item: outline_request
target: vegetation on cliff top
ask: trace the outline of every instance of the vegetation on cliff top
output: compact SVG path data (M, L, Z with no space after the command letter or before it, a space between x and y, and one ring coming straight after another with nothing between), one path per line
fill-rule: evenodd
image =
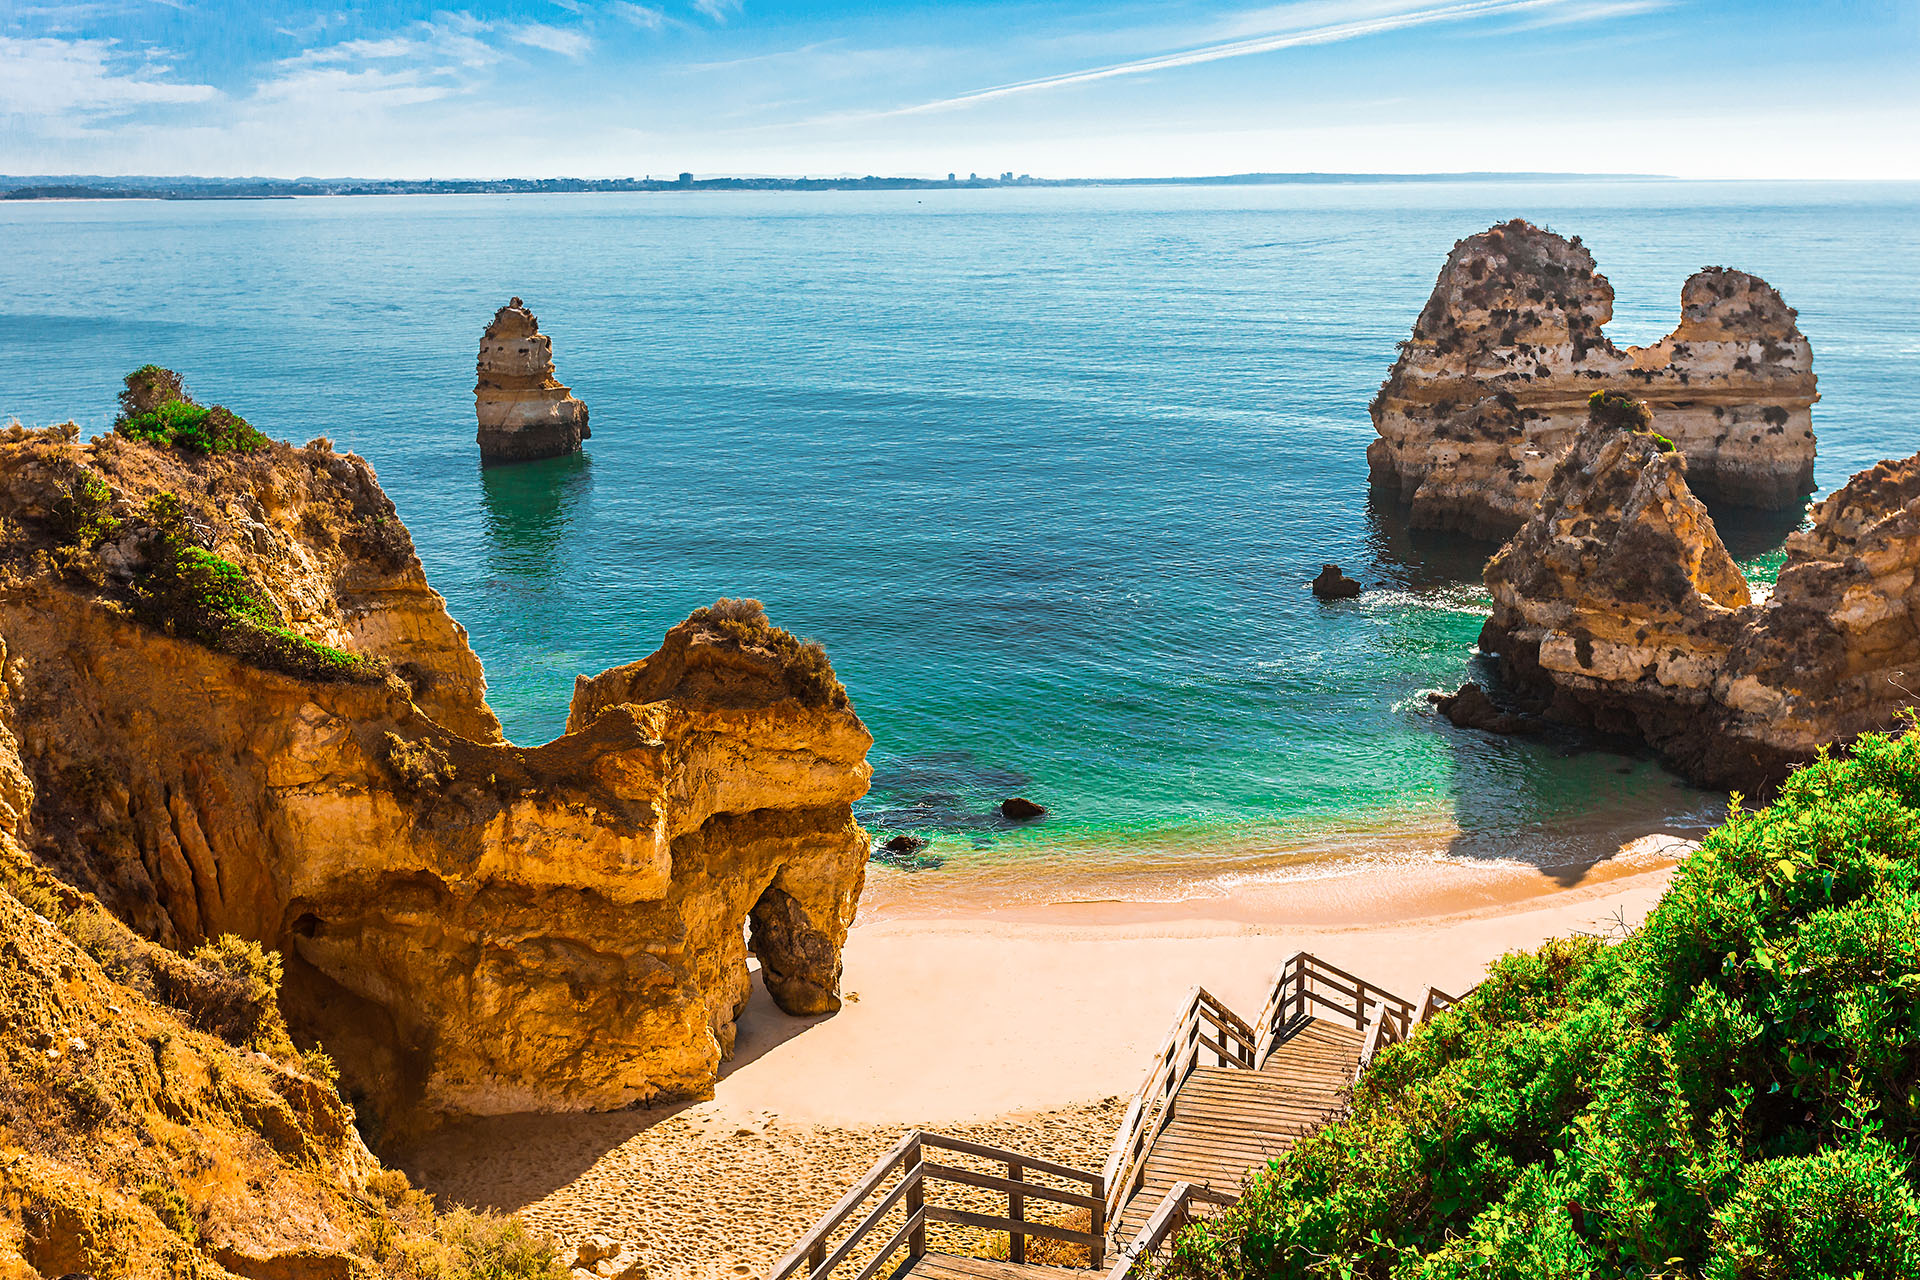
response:
M126 375L119 401L122 410L113 427L118 434L193 453L255 452L271 443L268 437L222 406L201 407L189 397L179 374L150 363Z
M1795 773L1768 809L1735 813L1688 858L1645 925L1616 943L1576 937L1501 959L1473 995L1379 1056L1356 1087L1350 1117L1310 1137L1254 1179L1243 1201L1222 1219L1184 1233L1166 1270L1182 1280L1269 1277L1699 1277L1703 1280L1784 1280L1788 1277L1910 1277L1920 1273L1920 730L1860 739L1845 759L1823 758Z
M805 705L845 708L850 704L847 693L837 678L823 647L818 642L804 640L771 623L760 600L722 598L711 605L694 609L687 620L744 646L769 650L782 662L784 678L790 693Z

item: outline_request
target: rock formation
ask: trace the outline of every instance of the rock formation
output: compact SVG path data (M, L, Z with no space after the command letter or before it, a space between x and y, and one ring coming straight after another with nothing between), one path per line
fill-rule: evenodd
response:
M840 952L863 879L868 844L849 807L867 788L869 738L820 651L769 626L756 604L696 612L649 659L579 682L566 734L539 748L502 742L474 653L425 580L409 539L364 461L317 444L195 459L112 435L83 446L61 432L15 432L0 441L1 717L17 741L31 816L20 834L39 862L99 898L146 937L180 948L226 932L257 940L285 955L287 1014L334 1055L348 1084L399 1132L448 1113L611 1107L709 1091L748 993L746 923L775 1001L795 1014L836 1009ZM180 564L226 564L257 598L248 618L214 631L159 613L164 492L177 497L191 550L170 552Z
M1812 527L1789 537L1786 563L1773 590L1757 601L1688 484L1690 461L1652 432L1626 432L1596 420L1557 466L1534 515L1488 564L1485 577L1495 605L1479 644L1498 656L1505 692L1549 718L1643 739L1663 752L1678 771L1700 783L1763 795L1824 744L1843 744L1865 731L1889 729L1920 688L1920 455L1863 472L1814 508Z
M1612 313L1613 289L1582 245L1516 219L1457 243L1370 411L1378 436L1367 452L1375 481L1395 491L1419 527L1451 529L1479 537L1507 537L1525 521L1585 418L1587 398L1597 389L1624 393L1648 402L1666 434L1688 458L1690 484L1711 501L1758 507L1792 506L1811 490L1815 449L1809 408L1818 397L1809 346L1779 293L1756 277L1724 268L1706 268L1685 281L1679 327L1653 346L1620 350L1602 332Z
M1363 592L1362 583L1346 576L1339 566L1330 563L1323 565L1322 571L1308 585L1316 596L1323 599L1340 599L1357 597Z
M577 452L589 435L587 406L555 378L550 337L539 332L536 318L517 296L500 309L482 336L477 365L476 410L482 462L490 464L543 459Z

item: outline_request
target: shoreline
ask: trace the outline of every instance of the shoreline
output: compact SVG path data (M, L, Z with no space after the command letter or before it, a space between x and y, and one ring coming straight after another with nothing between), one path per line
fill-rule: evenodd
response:
M1099 1168L1119 1117L1185 993L1198 983L1247 1016L1256 1012L1275 968L1295 951L1308 951L1414 1000L1431 984L1458 995L1499 955L1571 933L1618 933L1645 918L1690 843L1657 836L1585 869L1570 885L1534 872L1534 884L1506 874L1492 895L1446 866L1395 888L1391 872L1371 871L1330 896L1324 879L1271 896L1241 894L1171 903L1060 901L1033 907L862 920L845 945L844 1006L837 1014L801 1019L779 1013L756 977L735 1048L711 1100L616 1112L486 1117L460 1121L397 1155L396 1163L439 1199L514 1212L567 1247L595 1232L636 1247L654 1277L742 1277L760 1273L908 1127L938 1129Z

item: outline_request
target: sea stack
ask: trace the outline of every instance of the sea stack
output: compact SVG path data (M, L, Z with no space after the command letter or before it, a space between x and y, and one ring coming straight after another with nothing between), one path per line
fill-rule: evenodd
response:
M554 377L551 338L539 332L537 319L517 296L500 309L482 336L477 363L476 407L478 440L484 465L551 458L577 452L589 435L587 406Z
M1810 527L1791 535L1776 586L1756 599L1690 485L1691 462L1654 431L1625 431L1598 413L1557 468L1532 518L1485 568L1494 610L1480 637L1481 650L1498 656L1504 694L1519 710L1642 740L1661 751L1676 770L1702 784L1763 796L1824 746L1843 746L1864 732L1894 730L1920 678L1920 455L1865 470L1814 508Z
M1809 410L1818 397L1810 347L1780 294L1754 275L1713 266L1696 273L1682 287L1680 324L1649 347L1618 349L1602 331L1612 315L1614 290L1581 243L1515 219L1457 243L1370 411L1378 436L1367 452L1375 482L1396 491L1416 527L1448 529L1487 539L1505 538L1525 523L1585 420L1588 397L1595 391L1621 392L1647 402L1665 435L1686 455L1688 484L1707 501L1763 508L1796 507L1812 489L1815 443Z

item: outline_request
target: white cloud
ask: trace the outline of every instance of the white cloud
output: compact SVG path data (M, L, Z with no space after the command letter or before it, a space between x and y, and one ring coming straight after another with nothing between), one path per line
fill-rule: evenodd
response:
M742 10L742 0L693 0L693 8L714 23L725 23L730 16Z
M64 118L71 122L81 119L122 114L144 107L201 103L220 96L212 85L184 83L168 78L172 68L157 60L123 53L114 41L103 39L18 38L0 37L0 116L47 117Z
M661 8L631 2L627 0L617 0L608 7L608 12L634 26L646 30L661 30L668 24L668 17Z
M1282 21L1284 26L1115 64L990 87L877 114L900 115L949 110L995 99L1313 45L1332 44L1417 26L1523 14L1542 15L1549 11L1585 10L1570 20L1642 11L1652 5L1626 0L1577 3L1573 0L1470 0L1420 7L1381 2L1363 7L1375 15L1301 26L1303 20L1323 19L1331 14L1353 14L1354 6L1313 1L1303 4L1287 5L1236 18L1233 25L1244 30L1250 18Z
M537 23L528 23L504 27L503 31L507 38L515 43L562 55L577 61L583 59L592 46L592 40L584 33L576 30Z

